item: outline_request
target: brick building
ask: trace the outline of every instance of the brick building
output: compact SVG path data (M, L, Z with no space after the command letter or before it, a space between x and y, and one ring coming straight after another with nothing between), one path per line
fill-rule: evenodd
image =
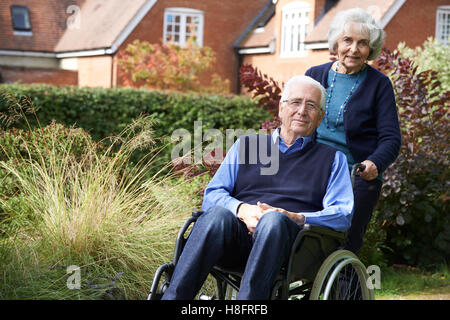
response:
M212 48L216 54L216 65L213 71L225 79L229 79L232 91L239 92L238 69L244 63L250 63L282 82L293 74L303 73L310 66L328 61L329 57L325 36L329 23L337 11L358 6L371 12L379 19L387 34L386 46L392 49L402 40L409 46L419 46L428 36L436 36L446 42L450 28L450 0L254 0L107 0L5 0L0 3L0 81L30 83L38 82L84 86L116 87L121 85L117 63L117 56L128 44L136 39L145 40L154 43L171 39L182 46L189 35L188 25L195 26L198 44Z
M392 50L401 42L405 42L407 46L412 47L420 46L429 37L435 37L444 43L449 44L450 28L450 0L444 0L304 0L300 1L286 0L274 0L265 12L260 12L259 18L254 20L251 28L238 44L238 52L242 57L243 64L251 64L278 81L285 81L295 74L303 74L309 67L327 62L330 57L326 36L329 24L338 11L359 7L371 13L386 32L386 38L385 47Z
M211 47L216 55L215 71L224 79L229 79L233 91L237 90L239 61L233 45L257 13L267 4L268 0L203 0L199 1L187 0L64 0L6 0L0 2L0 73L3 82L20 81L24 83L40 82L86 86L114 87L120 85L117 64L117 56L128 44L136 39L145 40L154 43L163 41L170 36L181 46L188 35L186 31L187 24L195 24L199 44Z

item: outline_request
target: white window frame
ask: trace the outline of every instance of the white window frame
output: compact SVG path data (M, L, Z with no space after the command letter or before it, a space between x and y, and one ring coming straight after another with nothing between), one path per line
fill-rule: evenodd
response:
M437 8L436 15L436 32L435 37L437 41L444 45L450 45L450 6L440 6Z
M194 17L198 19L196 39L198 44L201 48L203 45L203 35L204 19L204 15L203 11L187 8L166 8L164 12L163 35L163 43L168 43L167 37L169 32L168 31L169 26L168 21L169 16L180 16L179 31L179 41L171 40L170 42L178 45L181 47L185 47L186 43L186 39L187 17ZM172 28L174 28L176 24L172 24Z
M281 13L282 15L282 26L280 50L280 57L285 58L300 57L304 57L307 55L307 51L305 47L305 40L310 24L310 15L311 9L309 3L302 1L295 1L289 3L282 7Z

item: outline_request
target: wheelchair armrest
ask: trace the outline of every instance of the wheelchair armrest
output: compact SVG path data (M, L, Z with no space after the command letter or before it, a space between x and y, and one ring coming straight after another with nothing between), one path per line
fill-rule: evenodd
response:
M191 225L196 222L196 221L201 214L203 214L203 211L199 210L194 210L196 211L192 211L192 216L187 219L178 233L175 246L174 253L173 263L175 266L177 262L179 257L180 256L187 238L185 235L186 232Z
M305 237L312 237L318 239L323 251L325 252L324 244L322 238L326 237L330 237L335 239L339 242L343 243L346 237L346 233L342 232L339 232L327 227L310 225L311 224L305 224L302 229L298 234L292 246L291 251L291 255L297 252L301 243Z
M196 219L205 212L201 210L195 210L193 211L192 212L192 217L194 217Z

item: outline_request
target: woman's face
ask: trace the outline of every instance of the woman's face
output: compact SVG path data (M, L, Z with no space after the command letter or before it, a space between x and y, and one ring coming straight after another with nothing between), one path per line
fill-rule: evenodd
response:
M361 32L360 28L354 24L351 24L343 34L338 38L336 51L337 51L339 63L339 71L345 73L355 73L360 71L370 53L369 40L369 36L368 32Z

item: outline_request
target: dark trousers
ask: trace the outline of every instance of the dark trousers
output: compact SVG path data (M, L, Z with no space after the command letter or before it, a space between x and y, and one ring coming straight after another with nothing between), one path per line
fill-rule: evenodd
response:
M272 286L278 273L289 257L290 249L300 229L296 223L283 214L276 212L269 212L260 219L253 235L249 235L246 225L241 221L230 211L222 207L216 206L208 210L198 218L194 226L176 266L169 286L163 296L163 300L173 300L177 299L188 300L193 299L201 287L212 267L216 265L226 268L240 269L244 271L238 296L241 300L269 299Z
M378 179L367 181L357 176L355 180L354 191L354 209L352 222L347 234L347 241L345 249L350 250L357 255L362 246L363 242L363 238L375 207L378 201L380 194L382 185L382 181Z

